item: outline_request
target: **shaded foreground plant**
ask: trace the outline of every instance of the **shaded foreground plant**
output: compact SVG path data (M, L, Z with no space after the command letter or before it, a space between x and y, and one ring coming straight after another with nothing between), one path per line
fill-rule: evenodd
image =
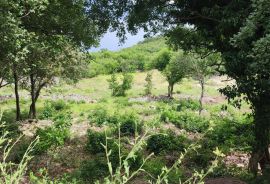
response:
M112 154L112 150L108 148L108 142L111 138L107 136L106 129L105 132L106 137L105 146L103 143L102 146L104 147L107 161L107 164L109 172L109 176L106 177L102 183L105 184L124 184L129 182L133 179L140 174L145 173L153 179L148 181L149 184L168 184L169 182L168 178L170 173L174 170L179 168L183 162L183 161L187 154L191 151L196 151L201 146L197 142L191 145L186 149L184 149L184 152L180 153L179 157L171 167L167 168L166 166L162 168L162 172L156 178L152 176L144 170L144 166L147 162L154 154L154 152L146 156L143 160L141 164L138 169L132 170L129 160L133 159L135 160L139 152L143 150L146 144L146 140L150 137L149 131L145 131L145 133L141 136L135 135L134 144L133 142L132 147L128 155L125 158L121 153L121 137L120 124L118 127L118 143L116 143L118 147L119 164L115 171L112 166L112 163L110 159L110 155ZM209 168L205 172L204 170L198 171L195 170L190 178L183 182L182 182L180 177L179 179L179 184L204 184L204 180L218 165L220 158L226 156L217 148L213 152L216 156ZM95 184L100 184L100 181L96 181Z
M107 162L108 167L110 175L104 179L104 184L124 184L132 180L139 173L144 171L143 167L147 161L152 155L153 157L153 153L149 155L145 158L143 158L142 164L136 170L132 171L131 170L130 163L129 161L133 159L135 160L138 152L143 150L144 145L146 144L146 140L150 137L150 135L147 130L142 136L138 136L135 132L135 137L133 145L130 151L127 156L124 159L122 154L121 156L121 137L120 124L118 127L118 143L116 143L118 147L119 165L114 171L109 157L113 151L108 149L108 140L110 139L107 135L106 131L105 130L106 140L105 144L106 145L102 144L105 150ZM97 184L101 183L97 181L96 184Z
M8 137L9 132L7 131L6 131L1 135L0 140L0 154L1 152L0 160L1 158L0 165L0 183L7 184L18 184L22 182L23 177L26 172L29 161L30 161L33 157L29 155L33 152L34 148L38 141L38 138L33 141L28 147L18 165L10 161L8 161L8 158L15 145L21 140L22 136L21 136L14 141ZM4 129L5 127L4 123L0 123L0 129ZM0 119L1 121L1 117L0 115Z

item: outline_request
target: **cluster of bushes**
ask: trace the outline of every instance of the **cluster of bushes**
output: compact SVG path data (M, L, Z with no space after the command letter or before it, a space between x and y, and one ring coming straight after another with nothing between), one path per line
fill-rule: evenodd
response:
M165 39L161 37L151 38L145 40L130 48L124 49L118 52L114 52L106 50L103 50L99 52L89 55L89 71L86 77L94 77L101 74L111 74L117 72L126 72L143 71L147 70L152 69L152 61L155 57L159 51L167 47L165 43Z
M182 135L177 136L176 134L171 131L168 131L168 132L152 135L147 141L147 150L156 154L157 155L163 153L169 153L173 151L177 151L179 152L184 151L185 147L186 149L187 143L188 143L187 138Z
M95 108L97 109L91 111L88 116L88 121L89 119L90 123L93 123L97 125L102 125L106 123L109 124L117 124L118 121L116 116L108 111L107 109L100 107L99 108Z
M171 109L163 109L161 113L160 120L164 122L170 122L176 125L178 128L188 130L186 131L195 132L202 132L206 131L209 127L209 120L204 117L201 116L194 112L190 111L184 111L178 112Z
M209 148L218 146L222 148L223 152L227 152L231 150L244 151L251 151L251 147L254 143L255 137L254 139L252 120L248 117L246 117L241 119L231 118L233 119L216 117L212 120L215 121L216 126L215 127L214 126L212 131L207 132L205 136L205 145Z
M161 175L164 170L164 169L167 165L166 161L163 158L159 157L154 157L147 162L143 168L151 177L149 179L153 180L153 178L157 178ZM171 171L168 175L168 180L167 182L171 184L179 184L179 179L183 179L183 180L180 181L184 181L184 177L185 179L182 168L179 167Z
M107 160L105 153L105 149L103 145L106 145L106 135L107 137L107 142L108 150L110 150L109 158L111 162L113 171L118 167L119 163L119 150L117 145L118 141L117 133L113 130L105 132L97 132L92 130L88 130L88 136L87 149L90 153L94 155L94 159L89 160L81 165L80 173L80 177L84 178L87 182L93 182L102 178L109 175ZM186 137L181 136L177 136L172 132L169 131L162 134L157 134L150 136L147 140L145 149L150 153L155 153L155 155L161 155L167 153L171 153L172 151L179 152L183 151L188 146L189 142ZM142 168L153 177L157 178L162 172L164 168L167 164L164 160L160 161L161 157L155 157L146 162L146 163ZM143 150L142 152L137 152L135 158L128 161L130 166L131 170L135 170L139 168L143 162L144 154ZM169 173L169 179L170 183L178 183L183 174L181 170L177 169ZM124 139L121 139L122 144L121 149L121 158L124 160L130 151L129 146L125 146L125 142ZM158 158L160 162L156 162Z
M200 104L198 100L194 100L189 98L190 99L184 99L177 102L177 106L176 109L178 111L183 111L189 109L189 110L198 111L200 110Z
M106 140L107 138L107 149L111 152L108 156L110 160L113 171L119 166L119 155L118 140L114 137L118 136L114 129L111 129L111 131L103 132L97 132L89 129L87 135L88 139L86 147L89 153L93 154L96 158L87 161L82 164L80 170L80 177L89 182L93 182L99 179L109 175L109 173L105 151ZM136 158L128 160L130 168L133 170L135 170L139 168L143 161L143 157L142 153L136 153ZM125 146L121 146L120 152L122 161L126 158L129 153L129 150ZM121 126L120 129L121 131Z
M143 125L138 116L138 115L135 114L131 112L127 112L123 114L115 113L109 113L107 109L101 108L94 110L89 114L88 118L90 122L90 123L94 123L98 125L109 124L109 125L118 126L120 123L120 128L121 134L126 135L133 135L136 133L141 133L143 128Z
M46 129L38 129L35 135L39 137L39 141L35 148L35 152L38 154L45 152L50 148L54 146L60 146L64 145L65 142L70 136L71 116L70 113L59 113L61 114L57 114L53 119L53 125L45 128Z
M123 82L119 83L115 74L113 74L111 75L111 79L108 80L109 84L109 90L110 88L112 92L112 96L126 96L126 91L130 89L131 89L132 85L133 77L131 74L126 73L122 73L123 77L122 76L122 81Z
M62 111L67 110L69 109L69 105L63 100L57 100L55 101L45 101L44 106L39 116L39 119L49 119L51 118L56 114Z

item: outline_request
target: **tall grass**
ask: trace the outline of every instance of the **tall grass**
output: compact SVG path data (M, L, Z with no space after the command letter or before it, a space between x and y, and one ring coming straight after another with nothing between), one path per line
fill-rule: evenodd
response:
M9 131L3 131L2 135L0 137L0 183L7 184L20 184L22 181L27 169L28 162L34 157L30 156L30 155L38 141L38 138L33 141L28 147L21 160L18 164L16 164L10 161L8 161L8 159L15 145L21 140L22 136L21 136L15 140L10 139L8 135L9 135ZM1 130L5 130L5 124L1 122L0 127ZM1 112L0 119L0 123L2 118L2 114Z
M121 154L121 137L120 124L118 127L118 142L117 144L118 148L119 164L117 168L113 170L111 161L110 160L110 156L112 152L108 147L108 140L112 138L107 136L106 132L105 130L106 138L106 142L103 146L105 150L108 168L110 175L103 180L105 181L101 184L125 184L131 181L137 176L143 173L148 174L143 168L146 163L154 154L152 153L146 156L140 166L135 170L131 170L129 159L136 159L138 153L143 150L148 138L152 135L146 130L144 134L141 136L135 133L135 137L133 145L127 157L126 156L124 160ZM197 143L192 144L179 155L179 157L172 166L168 168L165 166L160 174L156 178L152 177L152 180L147 181L150 184L169 184L168 178L170 173L174 170L179 168L183 162L187 154L191 151L196 151L201 146ZM224 157L224 154L220 152L218 148L213 152L216 156L209 168L206 170L197 171L195 170L191 177L184 181L179 177L179 184L204 184L204 181L207 176L214 171L215 168L217 167L221 157ZM100 180L94 183L96 184L100 184Z

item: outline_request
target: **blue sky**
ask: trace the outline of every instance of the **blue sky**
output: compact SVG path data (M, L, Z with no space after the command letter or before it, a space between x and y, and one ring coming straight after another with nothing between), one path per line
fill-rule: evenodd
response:
M98 51L102 49L107 49L112 51L116 51L121 49L124 48L129 47L134 45L140 41L142 41L144 38L144 33L143 31L139 31L136 35L127 34L127 39L124 44L120 45L119 44L119 40L116 36L116 33L114 32L110 32L106 33L102 39L101 38L100 46L97 48L92 48L91 47L90 52L94 52Z

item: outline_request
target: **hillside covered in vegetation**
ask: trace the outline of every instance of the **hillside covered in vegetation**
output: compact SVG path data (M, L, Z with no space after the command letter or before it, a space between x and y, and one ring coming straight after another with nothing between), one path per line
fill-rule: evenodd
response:
M199 0L149 0L145 1L137 0L118 1L114 0L20 0L14 1L0 0L0 177L0 184L270 184L270 178L270 52L270 0L226 0L221 1ZM98 45L102 37L109 31L115 32L120 42L126 40L128 33L135 34L142 30L149 36L154 35L135 45L115 52L104 50L93 53L89 52L90 48Z
M89 61L89 70L88 77L92 77L96 76L100 74L111 74L115 72L128 71L132 72L137 71L143 71L148 70L152 68L151 63L156 56L163 50L169 49L165 42L165 38L161 37L156 37L154 38L149 38L129 48L126 48L119 51L115 52L104 50L94 53L89 53L88 57Z

